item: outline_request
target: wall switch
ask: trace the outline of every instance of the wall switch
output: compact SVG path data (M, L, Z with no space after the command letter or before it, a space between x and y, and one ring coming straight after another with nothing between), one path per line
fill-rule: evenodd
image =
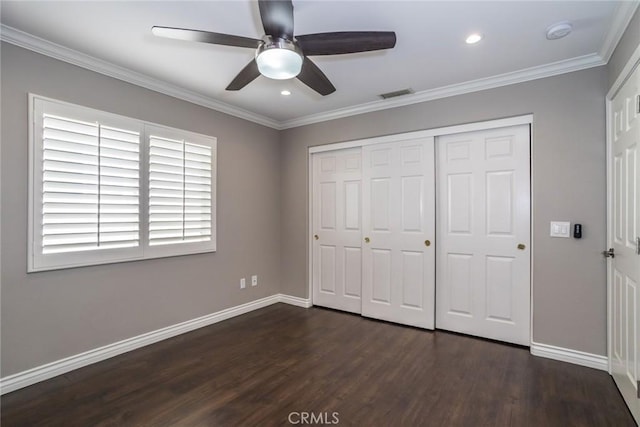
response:
M243 289L246 287L246 282L245 278L241 278L240 281L240 288Z
M571 222L552 221L550 224L550 236L553 237L569 238L571 233Z
M258 277L257 275L253 275L251 279L251 282L252 286L257 286L258 282Z

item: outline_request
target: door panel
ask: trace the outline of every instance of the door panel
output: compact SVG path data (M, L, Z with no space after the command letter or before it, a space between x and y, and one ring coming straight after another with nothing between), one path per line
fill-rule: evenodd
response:
M434 328L435 256L434 247L425 245L425 240L435 240L434 142L432 137L363 147L363 207L363 236L369 238L369 242L363 243L363 267L362 314L371 317L430 329Z
M437 142L438 162L438 206L439 220L437 232L438 258L436 300L436 327L524 345L530 345L530 206L529 125L522 125L439 137ZM518 249L519 244L525 245L522 250Z
M313 196L312 221L314 233L312 251L313 263L312 272L313 304L357 313L361 311L360 297L361 293L362 261L361 234L361 150L358 148L314 154L312 166L313 170Z
M640 424L640 400L637 396L640 366L640 291L637 286L640 281L640 255L637 240L640 236L640 173L638 169L638 147L640 143L640 120L638 120L640 104L640 66L633 73L612 101L612 120L610 156L610 167L612 171L611 193L609 199L611 215L609 219L610 240L615 253L615 258L609 258L610 290L610 343L609 358L612 375L636 421Z

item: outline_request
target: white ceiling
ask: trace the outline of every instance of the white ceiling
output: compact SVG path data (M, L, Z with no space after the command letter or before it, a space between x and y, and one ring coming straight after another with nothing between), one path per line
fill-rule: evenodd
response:
M261 76L238 93L224 90L233 77L253 58L254 50L158 38L152 35L150 29L154 25L197 29L260 38L263 34L256 2L243 0L229 1L3 1L0 6L3 33L15 29L166 83L176 92L181 88L198 95L224 110L246 110L256 117L277 124L294 123L308 117L327 116L336 111L357 111L372 105L373 110L386 107L377 94L408 88L416 92L412 97L438 92L442 88L523 70L519 75L532 75L529 69L562 71L597 65L606 62L628 19L619 15L632 13L637 3L606 1L352 1L294 0L295 34L337 31L393 30L397 35L396 48L386 51L312 58L338 89L334 94L322 97L296 80L274 81ZM568 37L552 42L545 38L545 28L564 19L572 22L574 30ZM464 39L471 32L484 33L484 39L476 45L466 45ZM290 89L292 96L280 96L281 89Z

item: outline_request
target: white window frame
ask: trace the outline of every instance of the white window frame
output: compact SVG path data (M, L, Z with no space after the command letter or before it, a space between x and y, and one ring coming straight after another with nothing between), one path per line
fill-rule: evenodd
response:
M29 93L29 136L28 253L27 272L36 272L87 266L202 253L216 252L216 234L217 139L214 137L143 121L57 100ZM42 214L43 204L41 199L43 182L42 159L43 153L42 120L44 112L89 122L98 122L102 125L138 131L140 135L139 180L139 247L102 249L52 254L42 254ZM170 136L178 137L195 144L211 147L211 239L206 241L149 246L148 198L149 178L148 170L149 160L149 138L151 130Z

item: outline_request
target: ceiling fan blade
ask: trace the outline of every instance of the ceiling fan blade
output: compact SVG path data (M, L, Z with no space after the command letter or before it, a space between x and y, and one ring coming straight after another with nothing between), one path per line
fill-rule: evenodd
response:
M305 57L303 63L301 71L297 78L312 89L324 96L332 93L336 91L336 89L326 76L310 59Z
M293 7L291 0L259 0L259 7L262 23L266 34L275 38L283 38L293 41L294 26Z
M241 89L250 83L260 75L255 58L248 64L243 68L240 72L227 87L226 90L232 91L236 91Z
M152 33L157 36L188 41L200 42L238 47L257 48L261 42L261 40L232 35L205 31L167 27L155 26L152 29Z
M296 36L297 41L304 54L309 56L318 55L329 55L355 53L393 48L396 43L396 36L395 32L389 31L375 31L373 32L338 32L311 34Z

